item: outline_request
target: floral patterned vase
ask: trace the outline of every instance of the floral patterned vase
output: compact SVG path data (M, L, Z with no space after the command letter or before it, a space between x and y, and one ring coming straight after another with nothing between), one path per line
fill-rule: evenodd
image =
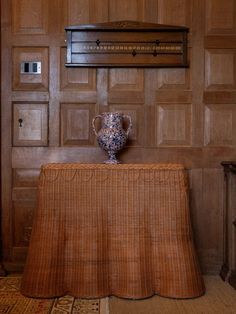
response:
M105 163L111 164L115 164L120 163L116 157L116 153L123 148L127 140L130 131L132 126L131 120L130 116L117 112L105 112L99 115L98 115L93 119L92 124L93 130L97 138L98 143L101 148L108 152L109 159ZM97 118L101 118L101 129L97 132L95 128L95 121ZM129 119L129 125L127 130L123 130L123 123L125 118Z

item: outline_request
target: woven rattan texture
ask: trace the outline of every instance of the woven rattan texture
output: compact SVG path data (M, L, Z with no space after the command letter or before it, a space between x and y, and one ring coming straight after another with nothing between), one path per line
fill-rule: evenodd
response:
M22 293L29 296L40 297L50 297L68 294L79 297L101 297L111 295L133 298L143 298L156 294L164 296L179 298L187 298L199 296L204 293L204 286L194 248L193 243L188 203L188 191L186 173L181 165L122 165L50 164L42 168L39 185L39 199L38 208L35 218L29 251L21 288Z
M122 170L135 169L139 170L141 169L145 169L172 170L177 170L184 169L183 165L179 164L115 164L117 165L111 164L89 164L83 163L85 164L77 163L51 163L42 166L42 169L60 169L58 170L65 169L111 169Z

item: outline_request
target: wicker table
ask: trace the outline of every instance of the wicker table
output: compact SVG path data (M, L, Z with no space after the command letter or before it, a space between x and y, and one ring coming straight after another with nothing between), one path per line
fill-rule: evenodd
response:
M39 201L32 232L28 256L22 281L21 292L26 295L33 297L53 297L68 294L78 297L92 298L113 295L129 298L143 298L158 294L164 296L178 298L188 298L200 296L204 293L204 285L193 245L188 203L188 190L186 173L182 165L168 164L142 164L116 165L94 164L49 164L42 167L39 183Z

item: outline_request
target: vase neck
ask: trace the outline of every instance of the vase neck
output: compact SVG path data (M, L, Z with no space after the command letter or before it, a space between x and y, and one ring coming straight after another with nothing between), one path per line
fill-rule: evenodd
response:
M115 114L111 113L112 114L104 114L102 122L102 126L105 127L112 127L116 126L116 127L121 125L122 123L122 114L116 113Z

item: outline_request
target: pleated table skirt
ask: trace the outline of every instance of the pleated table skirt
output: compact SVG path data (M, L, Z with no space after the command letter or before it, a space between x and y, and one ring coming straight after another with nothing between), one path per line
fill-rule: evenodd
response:
M38 206L35 216L27 260L22 281L21 292L25 295L32 297L54 297L69 294L76 297L88 298L101 297L112 295L136 299L149 297L155 294L168 297L179 298L190 298L199 296L204 293L204 285L194 247L189 211L188 192L188 184L185 170L182 165L174 164L122 164L116 165L94 164L49 164L42 167L38 187Z

